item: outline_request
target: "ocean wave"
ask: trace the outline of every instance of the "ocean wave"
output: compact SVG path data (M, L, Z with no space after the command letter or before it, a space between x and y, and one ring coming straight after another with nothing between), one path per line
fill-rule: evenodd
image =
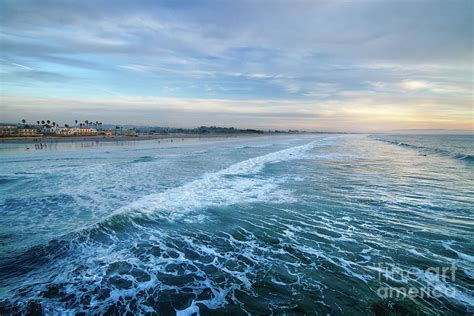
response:
M468 161L470 162L474 162L474 155L464 154L457 154L454 156L456 159Z
M261 255L262 245L254 234L245 230L237 231L232 234L210 234L204 233L183 235L164 232L158 229L150 229L149 223L139 223L127 214L121 214L104 223L72 235L68 242L56 242L44 247L36 247L15 258L12 264L3 266L20 274L27 273L42 266L63 272L57 274L46 283L38 282L28 286L20 286L15 300L6 299L0 302L0 310L14 313L28 313L32 305L45 314L89 312L100 314L107 313L124 313L130 308L143 313L150 312L187 314L191 310L216 310L230 304L235 304L239 302L235 294L252 295L250 278L256 278L257 270L268 271L272 263ZM136 245L131 247L120 242L120 237L126 228L129 234L134 231L140 234L134 237ZM289 278L276 272L274 286ZM299 286L299 275L291 282L293 286ZM79 283L67 281L76 279ZM72 268L63 270L66 265Z
M237 147L234 148L236 149L248 149L259 148L263 148L275 146L275 144L271 144L272 143L268 144L252 145L248 145Z
M26 179L26 177L18 177L4 176L0 176L0 185L8 184L20 181L21 180Z
M221 207L235 204L261 202L276 203L290 203L296 201L290 192L279 188L279 185L287 179L258 176L258 174L266 165L291 160L304 159L310 150L318 146L323 146L328 143L322 141L315 141L307 144L267 154L239 162L217 172L207 174L203 177L178 187L169 189L163 192L148 195L121 208L97 222L61 237L54 242L69 240L67 248L75 248L99 241L103 245L113 246L117 243L121 232L126 231L133 227L145 227L156 224L157 216L162 220L171 221L182 219L189 223L191 218L189 212L205 208L217 206ZM36 248L32 248L17 258L30 257L34 253L42 263L39 253L50 253L56 251L49 246ZM3 262L2 266L8 271L14 271L17 261ZM149 155L138 158L135 162L149 162ZM34 269L36 265L32 263L30 268ZM154 215L150 217L141 215Z
M157 158L150 156L143 156L141 157L140 157L132 161L132 163L142 163L151 162L157 160Z
M412 144L405 142L388 140L379 138L374 138L374 139L390 144L413 149L418 150L426 155L429 154L440 155L454 159L460 160L468 162L474 162L474 155L459 153L452 152L448 150L440 148L436 148Z
M285 179L279 178L264 178L256 176L248 177L257 174L268 164L305 158L308 151L318 146L324 145L323 141L319 140L302 145L256 157L237 163L217 172L207 174L202 178L188 183L182 186L146 196L118 210L117 213L125 212L158 213L169 219L174 219L188 212L209 207L246 203L262 202L283 203L295 202L289 191L279 189L278 185Z

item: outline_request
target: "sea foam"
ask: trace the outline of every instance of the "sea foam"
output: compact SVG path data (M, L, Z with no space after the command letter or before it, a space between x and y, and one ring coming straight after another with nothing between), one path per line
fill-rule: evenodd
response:
M167 219L175 219L191 211L216 206L231 205L241 203L265 202L278 203L293 202L294 198L288 190L279 189L279 185L286 179L280 178L259 177L258 173L268 164L307 158L308 152L315 147L325 145L330 138L314 141L303 145L294 147L260 156L239 162L217 172L205 174L202 178L195 180L178 187L172 188L162 192L145 196L134 202L121 208L116 212L137 212L149 214L165 215Z

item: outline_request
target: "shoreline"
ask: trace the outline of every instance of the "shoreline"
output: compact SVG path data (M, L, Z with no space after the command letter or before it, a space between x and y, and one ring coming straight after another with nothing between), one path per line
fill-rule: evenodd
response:
M108 142L131 141L154 140L168 139L183 138L190 139L213 138L226 138L247 136L248 137L254 137L274 135L284 135L282 134L262 134L240 133L233 134L172 134L129 136L54 136L46 136L36 137L32 136L22 137L6 137L0 138L0 144L20 144L27 143L36 144L45 143L49 144L54 143L81 142L95 141L96 142Z

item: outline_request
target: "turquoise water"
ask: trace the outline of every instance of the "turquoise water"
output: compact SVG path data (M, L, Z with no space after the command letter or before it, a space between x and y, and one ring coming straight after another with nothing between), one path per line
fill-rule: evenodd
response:
M50 144L42 149L23 144L0 145L0 310L2 314L37 313L174 314L250 314L268 313L356 315L399 313L438 314L465 314L474 311L474 219L473 136L298 135L212 140L139 141L135 142ZM435 296L396 297L380 295L380 289L388 288L430 288L440 292ZM421 271L431 268L456 266L454 277L436 279ZM387 279L387 266L393 271L412 271L416 278Z

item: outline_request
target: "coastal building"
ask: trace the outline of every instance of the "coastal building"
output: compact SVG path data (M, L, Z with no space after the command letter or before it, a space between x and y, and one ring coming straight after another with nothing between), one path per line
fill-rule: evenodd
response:
M68 136L92 136L97 135L97 130L93 128L82 127L76 128L63 127L55 126L46 126L41 129L41 133L47 135Z
M17 135L17 126L13 125L3 125L1 126L0 127L0 137L14 136Z
M65 128L59 128L57 132L58 135L65 136L73 136L74 134L74 130L75 129L69 128L63 127Z
M37 130L36 128L20 128L16 130L18 131L17 132L18 136L36 136L38 135Z
M61 128L58 126L51 126L47 125L41 128L41 133L47 135L59 135L60 133Z
M106 136L113 136L114 135L114 131L113 130L109 128L109 129L106 130L105 133Z
M93 128L81 127L79 128L74 128L74 134L72 135L85 136L94 136L98 134L97 130Z

